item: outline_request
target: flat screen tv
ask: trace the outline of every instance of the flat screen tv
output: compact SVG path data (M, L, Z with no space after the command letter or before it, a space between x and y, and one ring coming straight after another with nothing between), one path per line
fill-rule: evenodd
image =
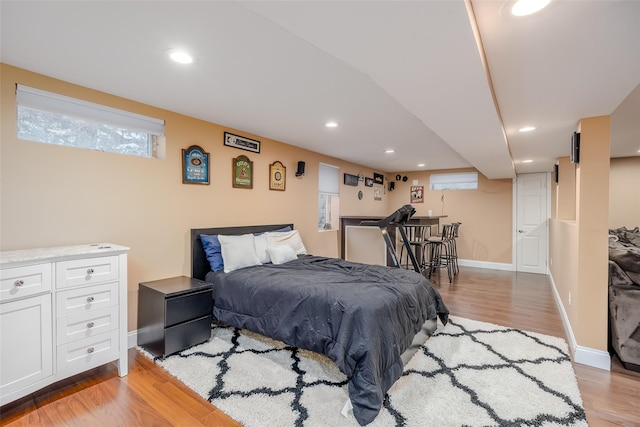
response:
M579 163L580 153L580 133L576 132L573 132L571 139L571 141L570 161L575 164Z

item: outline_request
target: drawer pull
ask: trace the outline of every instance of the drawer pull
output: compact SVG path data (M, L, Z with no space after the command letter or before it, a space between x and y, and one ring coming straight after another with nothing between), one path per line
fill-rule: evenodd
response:
M91 354L92 353L95 351L94 347L90 347L87 349L87 353Z
M94 326L94 322L91 322L87 323L87 328L93 328Z
M24 281L21 279L14 281L14 286L16 287L20 287L24 285Z
M89 268L88 270L87 268L87 274L90 275L94 273L94 269L93 268Z
M92 296L88 296L90 297L86 297L88 298L86 299L88 303L90 303L94 301L94 297Z

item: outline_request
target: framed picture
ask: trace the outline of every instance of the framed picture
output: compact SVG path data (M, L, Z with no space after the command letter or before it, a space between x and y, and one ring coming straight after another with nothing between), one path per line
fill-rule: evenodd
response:
M410 193L410 202L413 203L423 203L424 201L424 187L422 186L411 186Z
M374 175L373 180L375 184L378 184L383 185L384 183L384 176L381 174L375 173L374 171Z
M363 180L365 181L365 186L369 187L373 187L374 182L373 178L367 177Z
M233 188L253 189L253 162L249 160L247 156L242 155L232 159L232 182Z
M209 184L209 153L206 153L200 146L194 145L186 149L182 149L182 182L185 184Z
M382 200L381 193L381 187L374 187L374 200L378 201Z
M231 133L225 132L224 135L224 145L257 153L260 153L260 142L252 139L236 135Z
M276 161L270 165L269 180L269 189L272 190L285 191L286 185L286 169L280 161Z
M344 173L344 181L343 181L345 185L356 186L358 186L359 181L357 175L347 174L349 173Z

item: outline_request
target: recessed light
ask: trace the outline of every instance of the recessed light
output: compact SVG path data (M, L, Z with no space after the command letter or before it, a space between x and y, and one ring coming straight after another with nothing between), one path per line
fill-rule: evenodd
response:
M387 154L391 154L395 152L396 151L392 149L389 149L385 150L386 155Z
M528 160L523 160L522 163L531 163L534 161L530 159L526 159Z
M193 57L186 52L184 51L174 50L169 53L169 57L174 61L183 64L189 64L193 62Z
M326 127L330 128L334 128L338 126L338 123L333 121L330 121L325 124Z
M532 126L526 126L521 128L517 131L522 132L529 132L535 130L536 128Z
M516 16L523 16L530 15L539 11L545 7L550 3L550 0L518 0L513 6L511 10L512 14Z
M423 163L421 163L416 166L420 167L424 167L426 165Z

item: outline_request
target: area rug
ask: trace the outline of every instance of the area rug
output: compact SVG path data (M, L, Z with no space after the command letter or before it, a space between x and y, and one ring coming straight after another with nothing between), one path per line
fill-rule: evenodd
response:
M440 324L438 330L417 352L405 367L403 375L389 391L382 410L370 426L587 426L584 409L565 341L559 338L456 317L452 317L446 328ZM359 426L351 412L342 411L348 399L346 378L332 361L318 354L294 348L247 331L224 327L213 327L212 340L163 359L154 359L157 364L237 421L248 426Z

